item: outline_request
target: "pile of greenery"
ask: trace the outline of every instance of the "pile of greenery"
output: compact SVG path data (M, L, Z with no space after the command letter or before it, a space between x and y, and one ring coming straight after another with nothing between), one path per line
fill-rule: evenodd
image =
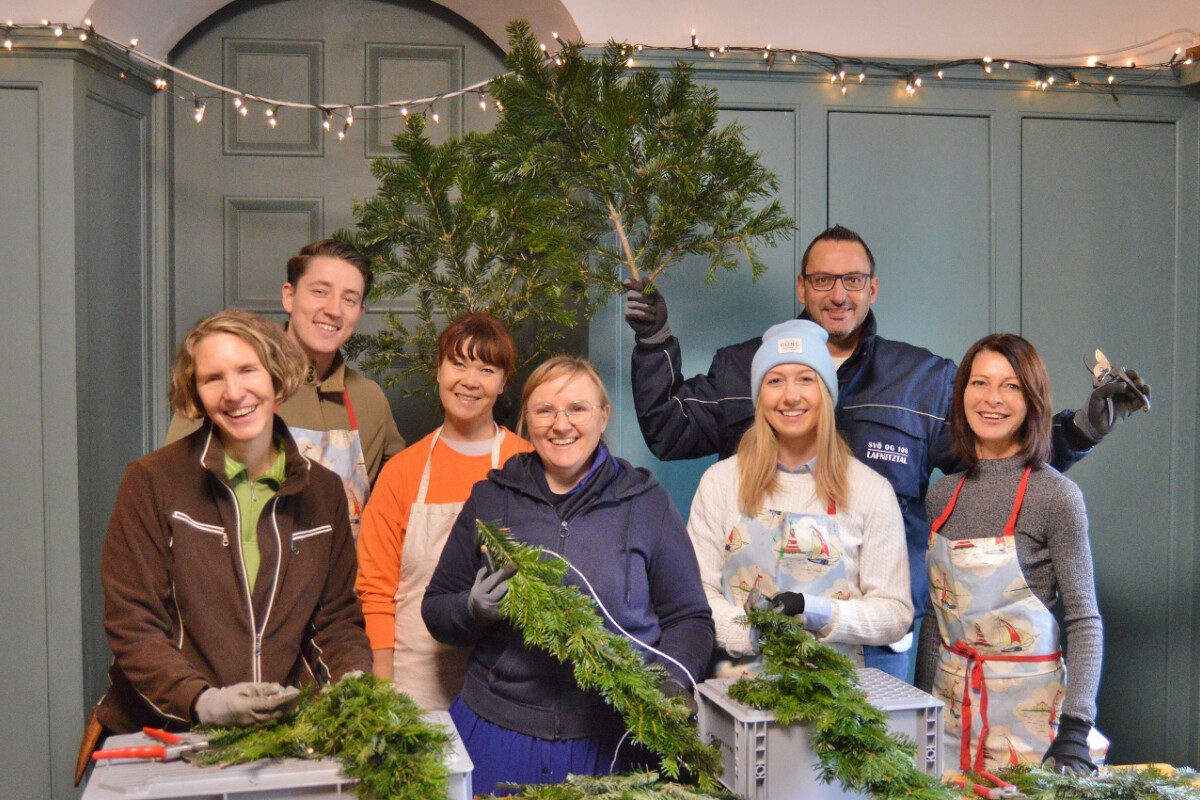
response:
M273 724L243 728L207 728L211 749L197 753L196 763L229 765L267 759L296 758L308 759L333 758L341 762L342 774L358 782L357 795L364 800L425 800L447 796L449 771L446 760L452 746L451 733L440 725L423 720L423 711L406 695L396 692L390 681L371 675L345 678L318 691L303 691L292 717Z
M489 798L519 798L523 800L739 800L739 796L719 791L712 793L701 792L695 788L674 783L661 781L655 772L635 775L598 777L571 775L564 783L547 785L521 785L512 787L512 794L488 795Z
M771 710L779 724L808 723L810 745L820 760L820 778L826 782L838 781L848 790L865 793L878 800L951 800L951 790L937 778L926 774L916 767L912 742L888 730L887 714L871 705L857 682L857 672L852 660L815 640L794 618L768 610L754 610L747 615L747 623L759 631L764 674L730 684L729 696L751 707Z

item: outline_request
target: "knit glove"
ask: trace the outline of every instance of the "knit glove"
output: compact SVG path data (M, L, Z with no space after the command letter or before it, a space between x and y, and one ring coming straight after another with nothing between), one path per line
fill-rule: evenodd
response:
M207 689L198 696L195 706L196 718L200 723L226 727L244 727L281 718L292 709L300 693L296 687L284 687L277 683L245 682L226 687Z
M1093 775L1098 770L1091 760L1087 740L1092 725L1076 717L1064 714L1060 717L1057 735L1047 750L1042 760L1042 765L1052 771L1064 774Z
M770 603L773 610L784 615L794 617L803 613L805 605L804 594L796 592L787 591L778 593L771 598Z
M1092 390L1085 407L1078 410L1074 417L1074 422L1081 433L1095 443L1111 432L1117 425L1133 413L1144 408L1146 404L1131 387L1122 380L1111 380ZM1150 386L1143 381L1135 370L1125 370L1127 375L1146 399L1150 399Z
M659 689L662 694L669 699L679 697L683 699L689 711L689 716L695 716L698 712L698 705L692 691L688 690L678 679L672 678L668 678L659 685Z
M645 285L643 281L631 278L623 283L628 291L625 298L624 315L626 321L634 331L636 343L640 345L657 345L663 343L672 335L667 323L667 307L664 296L656 290L649 293L645 293Z
M480 567L468 597L468 608L474 620L487 625L493 625L501 620L499 605L509 587L508 580L517 570L517 565L510 563L494 571L489 571L487 566Z

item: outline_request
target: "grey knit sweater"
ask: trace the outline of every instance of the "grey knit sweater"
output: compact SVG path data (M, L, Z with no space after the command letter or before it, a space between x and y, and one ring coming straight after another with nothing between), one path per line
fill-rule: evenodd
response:
M1096 600L1086 510L1080 489L1051 466L1032 471L1016 527L1016 546L1020 565L1032 593L1052 610L1061 599L1069 676L1062 712L1093 723L1101 668L1103 643L1102 624ZM963 485L954 512L939 533L952 541L1001 534L1010 514L1024 465L1020 457L980 461ZM930 692L935 673L940 639L933 606L929 603L922 627L917 657L915 685ZM930 521L936 519L947 506L960 477L960 473L943 478L929 490L925 504Z

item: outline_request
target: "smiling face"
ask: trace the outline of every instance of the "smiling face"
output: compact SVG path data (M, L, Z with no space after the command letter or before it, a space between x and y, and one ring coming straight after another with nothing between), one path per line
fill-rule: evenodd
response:
M329 256L314 256L296 283L285 283L282 290L282 304L289 317L288 334L299 344L322 377L326 376L336 353L354 332L361 318L364 308L364 279L362 273L347 261Z
M1027 414L1027 406L1021 384L1012 366L1004 355L987 349L978 351L972 362L963 397L963 403L966 420L975 437L976 454L981 459L996 459L1014 456L1021 451L1020 433Z
M439 396L445 415L444 436L464 441L474 441L492 437L494 429L492 412L498 398L503 391L506 377L502 369L477 358L452 354L439 363L437 374ZM465 352L471 352L469 342L461 348Z
M564 493L575 487L588 471L609 417L609 407L601 407L603 400L600 389L588 374L563 375L539 385L526 397L525 420L529 439L542 462L550 489L557 493ZM570 419L564 411L557 411L551 420L539 420L533 412L548 407L552 410L571 408L577 404L584 404L592 409L585 420L580 419L581 414L573 414Z
M205 413L213 422L226 449L232 457L247 465L258 456L269 451L273 430L275 391L271 375L262 363L253 347L237 335L220 332L208 335L195 345L193 353L196 388Z
M779 443L781 459L790 467L794 468L810 460L815 454L817 439L817 425L822 406L821 379L811 367L801 364L781 364L770 369L765 375L759 392L758 407L775 433Z
M858 342L861 327L877 296L879 278L871 276L864 287L857 291L848 291L841 280L835 281L832 288L820 292L802 275L797 284L798 298L804 305L809 317L829 333L828 348L833 356L850 356ZM839 276L855 273L871 274L871 264L866 251L861 244L852 241L822 240L812 245L804 271L805 275L823 274Z

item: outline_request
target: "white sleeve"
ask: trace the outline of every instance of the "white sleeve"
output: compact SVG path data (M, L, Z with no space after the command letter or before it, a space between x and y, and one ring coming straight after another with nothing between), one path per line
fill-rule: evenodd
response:
M912 624L913 612L907 551L903 520L894 492L885 479L864 466L859 470L852 470L852 496L849 511L862 527L862 540L856 563L857 575L848 575L850 582L857 581L861 597L845 600L833 599L833 616L829 624L817 633L820 641L870 645L886 645L901 639Z
M697 557L703 587L711 609L715 626L716 643L735 657L754 654L749 628L734 620L744 615L743 609L726 600L722 579L726 555L725 545L729 532L738 519L736 469L732 470L721 468L722 461L707 470L702 477L692 502L687 527Z

